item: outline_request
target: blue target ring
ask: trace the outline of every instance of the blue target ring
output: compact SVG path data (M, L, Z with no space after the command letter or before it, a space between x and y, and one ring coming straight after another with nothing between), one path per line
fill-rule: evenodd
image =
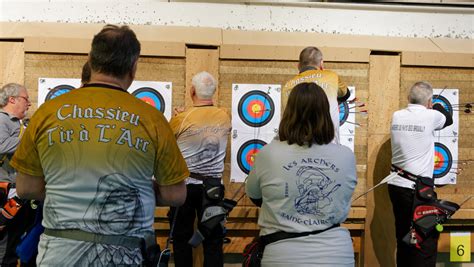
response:
M74 86L68 85L62 84L64 85L59 85L50 90L46 96L45 101L47 101L57 97L61 95L69 92L74 89L76 88Z
M349 106L347 102L343 102L339 104L339 124L340 126L344 124L346 121L349 115Z
M433 105L437 103L441 104L447 112L449 112L451 116L453 115L453 111L452 106L448 99L440 95L433 95Z
M254 161L254 155L264 147L267 143L261 140L257 139L251 139L253 140L246 141L239 149L237 155L237 162L239 167L244 173L249 174L249 173L253 166Z
M434 161L434 170L433 177L435 178L439 178L443 177L447 174L448 174L452 166L452 155L448 148L443 144L441 143L435 142Z
M238 114L242 121L247 125L253 127L260 127L265 125L270 122L274 115L275 109L273 100L265 92L254 90L256 91L251 91L243 95L238 104Z
M165 104L164 99L160 93L154 89L149 87L143 87L136 90L132 93L132 95L153 106L163 113L165 109Z

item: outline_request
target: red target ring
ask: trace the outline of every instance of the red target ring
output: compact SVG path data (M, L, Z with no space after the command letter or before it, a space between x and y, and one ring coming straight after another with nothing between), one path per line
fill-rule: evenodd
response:
M449 173L451 169L453 160L452 155L448 148L443 144L438 142L435 143L434 162L434 167L433 178L439 178L443 177Z

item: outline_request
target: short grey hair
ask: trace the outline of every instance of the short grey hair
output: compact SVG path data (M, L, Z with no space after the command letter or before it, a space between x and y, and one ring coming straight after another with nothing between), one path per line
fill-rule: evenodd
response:
M305 67L310 66L320 67L323 56L321 50L316 47L306 47L300 52L299 61L299 65L300 69Z
M21 90L24 90L24 86L16 83L9 83L5 85L0 89L0 108L1 108L5 107L8 103L9 97L14 97L19 96Z
M194 86L196 94L199 99L212 99L213 96L216 90L216 81L214 77L209 73L205 71L204 71L195 75L192 79L192 85Z
M432 85L427 82L423 81L419 81L421 82L417 82L411 87L408 98L409 102L409 103L414 104L426 105L428 101L432 98L433 94L433 90Z

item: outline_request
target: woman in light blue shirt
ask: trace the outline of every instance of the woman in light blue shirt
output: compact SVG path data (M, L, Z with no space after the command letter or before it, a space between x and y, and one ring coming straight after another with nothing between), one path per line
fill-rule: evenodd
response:
M334 128L329 111L329 104L323 89L314 83L304 83L296 86L291 93L279 127L279 136L263 148L256 156L254 166L247 179L246 190L247 195L258 204L262 204L258 222L261 228L260 235L262 236L282 231L288 233L304 233L308 235L280 240L266 246L262 261L262 266L354 266L354 253L349 230L339 226L347 217L351 203L351 199L356 183L356 168L354 155L349 148L331 142L334 138Z

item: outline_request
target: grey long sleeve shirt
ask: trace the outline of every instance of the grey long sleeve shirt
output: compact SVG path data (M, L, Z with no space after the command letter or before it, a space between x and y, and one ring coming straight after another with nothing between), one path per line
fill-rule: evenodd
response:
M10 165L9 162L11 158L18 146L20 141L20 134L21 124L19 119L13 116L2 110L0 110L0 162L4 161L3 162L0 167L0 181L4 181L15 182L16 172Z

